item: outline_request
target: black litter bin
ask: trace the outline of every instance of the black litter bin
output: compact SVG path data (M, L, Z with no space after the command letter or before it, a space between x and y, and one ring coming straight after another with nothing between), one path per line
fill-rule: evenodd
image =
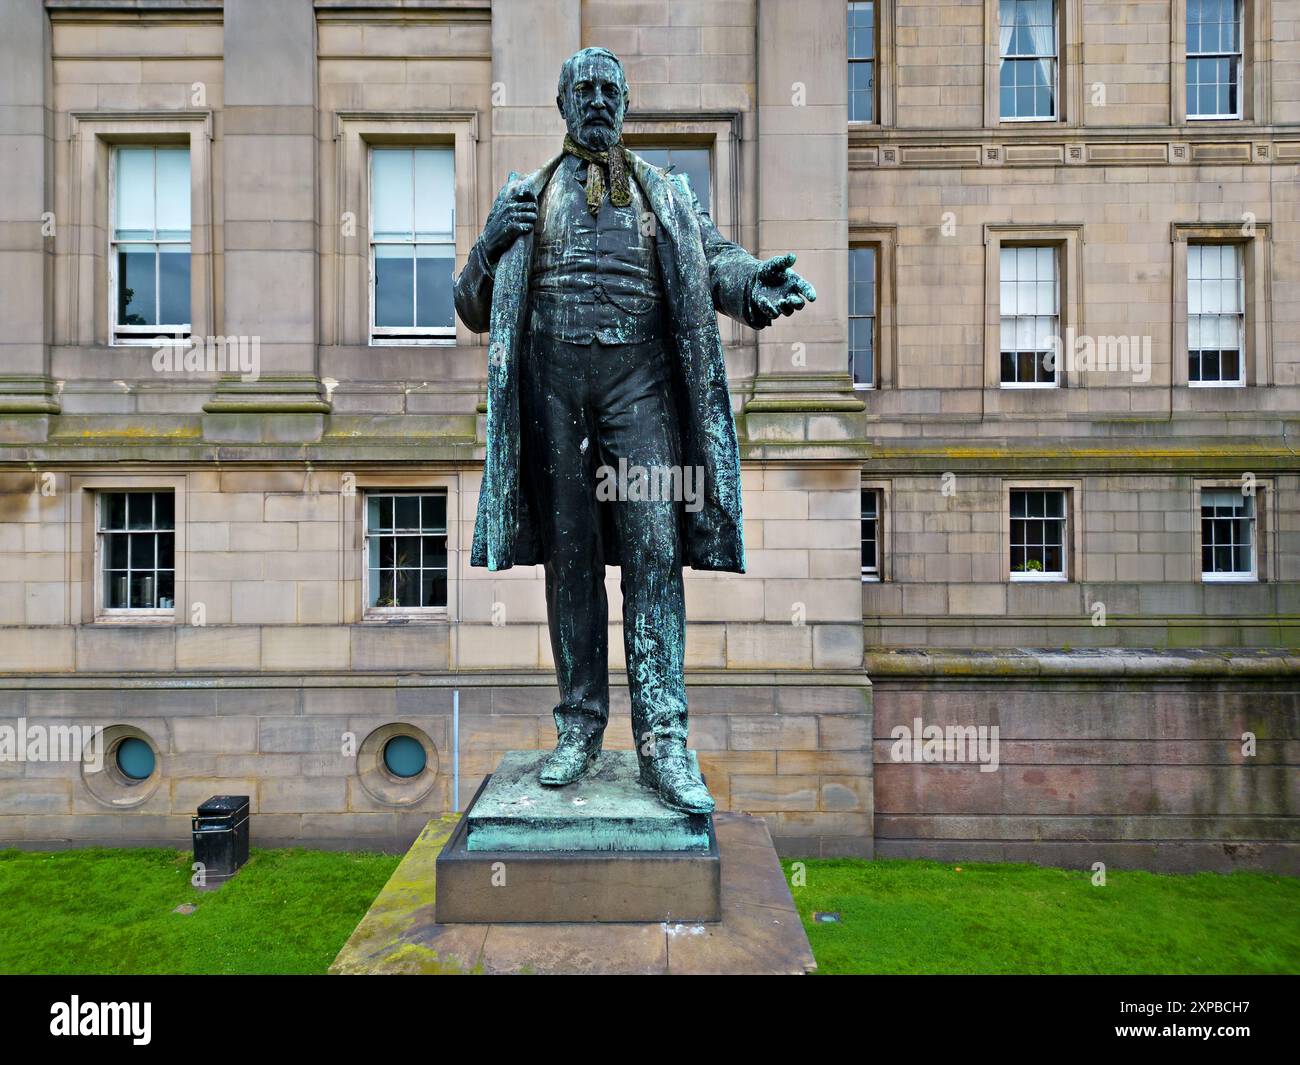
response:
M249 797L238 795L213 796L198 807L196 816L192 818L194 861L203 864L208 883L219 883L231 877L247 861L249 853Z

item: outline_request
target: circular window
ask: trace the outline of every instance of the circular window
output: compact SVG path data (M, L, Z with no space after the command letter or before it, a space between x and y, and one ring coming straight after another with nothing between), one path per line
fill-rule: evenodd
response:
M107 806L122 808L137 806L145 802L157 792L162 780L162 765L158 746L149 734L134 726L118 724L109 726L98 732L93 743L84 754L81 770L83 782L94 798Z
M135 782L141 782L148 779L152 774L156 764L156 758L152 747L141 738L127 737L117 744L115 755L117 766L124 777Z
M384 746L383 759L385 767L398 778L408 779L414 777L421 773L427 764L427 755L421 743L411 735L398 735L389 740Z
M430 795L438 780L438 752L428 734L417 726L403 722L382 725L369 734L359 746L356 757L357 772L361 785L371 797L386 805L409 806L420 802Z

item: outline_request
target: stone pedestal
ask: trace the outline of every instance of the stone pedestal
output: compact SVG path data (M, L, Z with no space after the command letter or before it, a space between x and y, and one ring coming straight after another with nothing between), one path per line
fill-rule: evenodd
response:
M716 922L721 916L719 854L711 816L685 813L666 806L652 790L639 785L636 754L626 751L605 752L581 780L562 788L543 787L537 779L546 751L511 751L485 781L437 859L436 919L441 923L519 923L663 921Z
M679 922L443 923L435 915L445 867L438 858L463 819L448 817L430 821L330 967L332 974L454 974L458 973L617 974L805 974L817 967L764 820L743 815L717 814L715 824L720 870L721 920L714 922ZM517 873L518 851L504 858L507 881Z

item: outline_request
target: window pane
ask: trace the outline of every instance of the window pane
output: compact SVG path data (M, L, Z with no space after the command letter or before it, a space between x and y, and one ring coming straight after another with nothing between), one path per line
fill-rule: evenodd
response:
M399 496L394 499L396 528L403 530L418 530L420 521L420 501L418 496Z
M867 59L874 58L874 2L851 2L848 6L848 55L850 59Z
M169 569L174 569L174 533L156 533L157 562L158 568Z
M876 249L872 247L851 248L849 253L850 279L850 315L867 315L874 314L876 289Z
M153 493L143 492L132 492L127 495L127 507L128 527L132 529L151 529L153 525Z
M703 210L712 214L711 187L711 151L706 148L675 147L671 148L637 147L634 151L651 164L672 173L685 173Z
M161 239L188 239L191 227L191 183L189 150L184 148L157 148L156 153L156 216L157 236Z
M413 211L412 149L373 149L372 154L372 228L375 239L413 239L414 224Z
M128 574L124 571L106 571L104 578L104 601L107 609L125 609L128 605Z
M138 533L130 536L130 569L152 569L156 566L155 537L153 533Z
M191 247L187 244L160 245L158 262L159 278L160 324L185 325L190 324L191 273Z
M156 576L153 572L145 573L139 573L132 571L130 575L129 588L129 608L134 609L150 609L156 606Z
M383 327L410 327L414 326L413 251L412 246L396 246L375 245L375 325Z
M156 251L154 245L120 245L118 249L118 323L124 325L157 325L155 306L156 294Z
M126 495L122 493L105 493L101 498L101 527L105 529L124 529L126 525Z
M173 492L166 491L154 493L154 527L158 529L174 529L174 510L175 498Z
M398 536L395 541L396 548L394 560L394 565L399 568L414 568L419 566L420 554L420 538L416 536Z
M454 247L450 245L421 245L416 247L416 325L425 328L455 328L453 295L454 275Z
M421 564L423 568L445 569L447 564L446 541L445 536L424 536L421 540Z
M874 335L875 319L868 317L850 318L850 345L851 369L854 385L874 385Z
M420 607L420 570L409 569L398 569L395 574L395 590L396 605L400 607Z
M454 241L454 198L453 151L449 149L418 149L414 151L415 185L414 224L416 240Z
M105 537L105 557L107 569L127 569L129 562L129 543L131 538L124 534L110 534Z
M115 239L152 238L154 230L154 153L152 148L118 148L117 153L117 170L115 178L116 217L115 224Z
M427 530L446 530L446 496L441 494L423 496L421 500L422 512L422 529Z

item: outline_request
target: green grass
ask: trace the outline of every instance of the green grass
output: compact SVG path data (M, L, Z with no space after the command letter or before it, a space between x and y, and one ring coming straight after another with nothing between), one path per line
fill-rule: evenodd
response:
M1227 974L1300 972L1300 879L1251 873L1171 875L1109 870L1105 887L1092 886L1091 873L1016 864L956 864L894 860L806 860L806 886L793 888L793 897L806 926L820 973L1049 974ZM841 923L813 923L814 911L839 911ZM793 862L783 861L788 875Z
M160 849L89 849L50 853L0 851L0 973L128 974L324 973L399 862L399 856L295 850L257 850L235 879L211 893L190 887L190 854ZM171 912L185 902L198 907L190 916Z
M1300 973L1300 879L1243 873L1179 876L1110 871L1105 887L1093 887L1090 873L1024 865L964 864L906 861L806 860L803 885L792 888L822 973ZM189 854L166 850L89 849L51 853L0 851L0 973L323 973L400 861L398 856L297 850L258 850L238 876L216 892L202 893L190 886ZM812 923L813 911L839 911L841 924ZM172 912L184 902L198 907L191 916Z

